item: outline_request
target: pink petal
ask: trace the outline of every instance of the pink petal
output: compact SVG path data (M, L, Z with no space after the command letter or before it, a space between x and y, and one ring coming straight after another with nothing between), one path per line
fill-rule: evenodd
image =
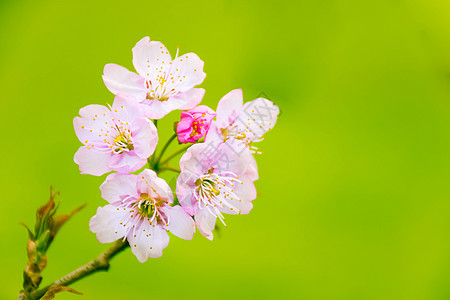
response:
M138 170L144 166L147 162L147 158L142 158L136 154L132 149L131 151L120 154L116 153L111 154L111 158L108 162L108 166L113 170L118 172L123 173L133 172Z
M239 114L242 109L243 103L243 97L241 89L236 89L231 91L227 94L219 101L216 112L217 114L217 127L222 128L228 127L231 123L235 121Z
M137 257L138 261L142 263L146 261L148 257L152 258L156 258L162 256L162 252L167 246L169 242L169 237L166 231L158 225L150 225L146 220L142 220L141 222L132 233L128 235L127 239L130 245L131 250L133 254Z
M183 92L182 92L170 98L174 98L183 103L178 109L182 109L183 110L192 108L199 104L202 100L206 91L202 88L193 88Z
M173 195L172 191L170 187L164 179L158 177L156 173L152 170L148 169L144 169L138 176L137 186L139 193L144 193L149 195L154 198L158 198L165 201L169 203L173 203Z
M193 175L192 177L193 179L197 174L198 176L197 178L205 173L208 169L208 162L207 158L208 154L212 153L214 154L216 146L214 145L203 143L198 143L200 144L195 144L188 148L185 154L181 158L179 163L182 172L187 172Z
M133 141L134 150L136 154L142 158L146 159L151 156L154 152L158 141L158 137L157 130L153 122L146 118L139 118L133 122L131 126Z
M213 236L212 231L214 229L216 221L216 216L212 214L208 211L208 207L203 209L198 209L195 215L195 222L201 234L205 236L208 240L213 240Z
M278 106L274 105L273 102L263 98L259 98L252 101L245 103L240 113L238 118L240 122L236 123L241 127L246 129L246 136L249 141L255 141L259 139L268 131L272 129L275 125L279 112Z
M167 205L160 209L169 219L169 225L164 227L175 235L183 239L191 240L195 231L195 227L193 219L185 212L181 206L177 205L173 207Z
M195 211L196 202L192 194L195 193L195 180L197 180L198 176L196 176L191 173L187 172L183 172L177 177L176 191L177 197L179 202L184 210L190 215L194 215Z
M239 199L232 199L234 200L228 201L229 205L231 205L234 207L230 207L226 205L220 206L218 206L218 208L221 213L230 214L247 214L252 210L253 206L252 202L245 199L240 199L242 201L239 201Z
M88 174L96 176L100 176L112 170L108 165L108 161L110 158L111 154L108 150L107 152L99 151L93 148L89 149L86 147L80 147L76 153L74 157L74 161L79 165L79 169L82 174Z
M122 220L122 216L127 212L118 211L114 206L110 205L105 205L107 206L97 208L97 214L93 217L91 219L89 223L89 227L92 232L96 234L98 241L102 243L109 243L121 238L126 234L127 228L119 224L120 220Z
M162 43L154 41L150 41L150 37L145 37L139 41L132 50L133 52L133 64L135 68L140 75L153 82L156 82L157 75L164 76L166 72L170 69L171 56L166 48Z
M107 107L100 105L89 105L80 109L79 113L81 117L75 117L73 121L75 132L79 140L84 144L95 145L102 144L104 139L104 134L109 129L107 124L111 121L110 111Z
M188 90L200 84L204 81L206 75L203 71L204 62L194 53L189 53L178 57L172 63L171 71L169 74L169 79L167 82L169 90L173 89L177 91L183 92Z
M112 106L111 115L116 122L120 121L126 125L126 122L130 123L139 118L144 117L141 107L135 97L123 93L119 93L114 97L114 102Z
M124 196L132 196L138 198L137 187L136 188L137 179L137 175L131 174L122 174L114 173L109 175L100 187L102 198L111 203L123 200Z
M224 138L220 130L221 129L217 127L217 121L212 121L208 132L206 135L205 139L205 143L219 144L220 143L224 142Z
M151 119L160 119L172 111L178 109L183 105L182 101L174 97L172 97L165 101L152 100L148 100L142 103L142 105L144 112L145 116Z
M102 77L107 88L114 94L116 94L120 92L131 95L139 99L145 99L147 91L146 88L145 78L134 73L121 66L114 64L107 64L104 68L104 74Z

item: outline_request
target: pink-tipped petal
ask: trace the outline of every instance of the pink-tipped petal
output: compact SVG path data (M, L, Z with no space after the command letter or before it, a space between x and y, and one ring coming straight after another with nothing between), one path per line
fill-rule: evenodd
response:
M102 198L111 203L123 200L124 197L131 196L138 198L139 196L137 192L136 184L137 176L133 174L122 174L114 173L109 175L100 187L101 194Z
M224 128L230 125L230 123L234 122L240 113L242 109L243 103L243 95L241 89L236 89L231 91L227 94L219 101L216 112L217 114L217 126L220 128Z
M201 88L193 88L183 92L182 92L170 98L174 98L178 101L183 103L178 109L184 110L189 109L190 109L196 106L201 102L203 98L205 93L205 89Z
M132 130L134 150L136 154L142 158L146 159L151 156L154 152L158 141L158 137L157 130L153 122L146 118L138 118L132 125Z
M168 86L169 89L174 89L178 91L183 92L188 90L200 84L204 81L206 75L203 71L204 62L194 53L188 53L180 56L173 61L171 71L169 75Z
M105 205L107 206L97 208L97 214L93 217L91 219L89 223L89 227L92 232L96 234L98 241L102 243L109 243L123 237L126 233L126 228L120 225L119 223L125 213L122 211L117 211L115 207L111 205Z
M112 170L116 171L120 173L127 173L136 171L140 169L147 163L147 159L139 156L133 151L128 151L130 152L125 152L121 154L116 153L112 154L108 162L108 167Z
M110 158L110 152L100 151L93 148L89 149L83 146L79 148L74 157L74 161L79 165L79 169L82 174L88 174L96 176L100 176L112 170L108 165L108 161Z
M162 199L169 203L173 203L173 195L172 191L170 187L164 179L158 177L156 173L152 170L148 169L144 169L137 177L137 186L139 193L149 194L153 198L157 198Z
M75 132L79 140L85 145L90 144L90 145L94 144L96 145L104 139L100 136L108 129L108 122L110 119L110 112L108 108L104 106L100 105L89 105L80 109L79 113L81 117L75 117L73 121Z
M117 93L114 99L114 102L111 108L111 114L112 118L125 127L129 127L129 123L134 120L144 117L141 107L136 98L131 95L129 95L122 93Z
M213 236L212 231L214 229L216 221L216 216L210 213L209 208L205 207L207 208L199 209L198 209L195 215L195 222L200 233L210 240L213 240Z
M170 68L171 57L168 51L164 45L160 42L154 41L150 41L150 37L145 37L139 41L132 50L133 54L133 64L136 70L141 76L145 77L153 82L157 80L157 75L165 74Z
M254 100L246 103L245 103L240 114L238 118L240 122L237 124L241 127L246 129L246 139L250 141L256 141L262 137L263 135L274 127L279 113L279 109L278 106L274 105L272 101L262 98L258 98Z
M195 227L193 219L185 212L181 206L177 205L173 207L166 206L161 209L165 215L169 218L169 224L164 227L175 235L183 239L191 240L195 231Z
M116 94L120 92L131 95L138 99L144 99L146 95L146 89L145 78L135 73L131 72L125 68L121 66L114 64L107 64L104 68L104 74L102 77L107 88L114 94Z

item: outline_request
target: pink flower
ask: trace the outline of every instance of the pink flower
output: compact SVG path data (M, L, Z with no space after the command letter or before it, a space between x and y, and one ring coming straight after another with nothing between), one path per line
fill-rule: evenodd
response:
M122 238L126 238L134 254L140 262L145 262L148 257L155 258L162 256L163 249L167 247L169 240L168 231L181 238L191 240L196 229L193 220L179 205L171 206L173 199L172 191L164 180L158 177L154 171L146 169L138 175L128 174L110 174L100 188L103 198L109 202L107 206L97 208L97 214L91 218L89 225L91 231L95 233L100 243L109 243Z
M204 89L193 87L202 83L206 75L203 71L204 64L196 54L192 53L185 54L178 57L178 53L173 61L168 51L161 42L150 41L149 37L145 37L137 43L133 49L133 64L138 74L131 72L125 68L115 64L107 64L104 69L103 79L105 84L110 91L115 94L121 92L133 95L139 103L143 104L146 116L153 119L160 119L172 110L181 109L190 109L200 103L204 94Z
M158 137L156 128L152 122L143 115L136 101L132 96L121 94L117 94L111 109L100 105L89 105L81 109L79 113L81 117L75 117L73 122L76 134L79 140L84 144L75 154L74 161L77 163L82 174L89 174L99 176L111 171L126 172L133 172L143 167L146 163L148 158L154 151L158 141Z
M258 148L254 147L253 143L261 141L264 137L265 133L273 128L277 120L279 109L273 102L263 98L258 98L252 101L243 104L243 97L241 89L236 89L228 93L220 100L216 110L217 116L216 121L212 122L211 127L206 137L205 141L223 142L229 139L233 139L242 142L243 147L248 147L254 152L259 153Z
M206 143L196 144L190 147L180 160L181 173L178 178L176 191L179 202L188 214L195 216L195 222L200 232L208 239L213 240L212 231L215 227L216 219L220 219L224 223L225 218L222 214L248 214L253 206L251 201L256 198L256 191L253 182L257 177L256 165L250 151L245 148L242 152L238 152L232 140L220 144Z
M216 115L214 111L205 105L201 105L194 108L188 111L181 111L181 118L177 125L177 133L178 139L180 143L194 143L201 138L206 135L210 127L211 122Z

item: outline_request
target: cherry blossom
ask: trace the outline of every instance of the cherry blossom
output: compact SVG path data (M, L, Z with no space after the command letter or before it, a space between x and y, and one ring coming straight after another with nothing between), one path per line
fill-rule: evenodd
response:
M143 114L134 97L129 95L119 93L115 97L113 105L109 108L105 106L97 105L89 105L79 110L80 117L75 117L73 121L75 131L78 138L84 145L75 153L74 161L77 163L82 174L89 174L99 176L111 171L126 172L133 172L143 167L146 163L148 158L155 150L158 140L157 130L153 123L147 118Z
M178 122L176 130L179 142L182 143L194 143L201 138L206 135L210 127L211 122L216 115L214 111L205 105L201 105L194 108L188 111L182 111L180 121Z
M190 109L199 104L204 96L204 89L194 87L202 83L206 75L203 71L204 62L194 53L184 54L178 57L178 50L176 56L173 60L165 46L161 42L155 41L150 41L150 37L145 37L137 43L133 49L133 64L138 74L129 71L125 68L115 64L107 64L104 69L103 79L105 84L110 91L115 94L121 92L133 95L143 106L146 116L152 119L160 119L172 110L181 109Z
M168 231L181 238L191 241L196 227L191 217L178 205L173 206L173 197L171 189L165 181L157 176L154 171L146 169L138 175L128 174L110 174L100 188L103 198L110 203L106 206L98 208L96 214L90 221L89 225L92 232L96 233L97 239L102 243L109 243L122 238L127 240L133 253L140 262L144 262L149 258L156 258L162 256L163 249L167 247L169 240Z
M253 183L257 178L257 172L253 157L248 149L238 150L230 140L220 144L204 143L196 144L190 147L180 160L181 173L178 178L176 193L180 203L187 213L194 216L197 227L206 238L213 240L212 231L218 218L225 225L225 214L248 214L253 206L251 201L256 198L256 190Z
M216 112L217 116L216 121L212 122L210 129L206 137L206 142L212 141L223 142L232 139L242 142L242 146L249 147L254 153L260 153L253 143L261 141L264 137L265 133L273 128L277 120L279 112L278 106L274 105L272 101L262 98L258 98L252 101L243 104L243 97L241 89L236 89L228 93L219 101Z

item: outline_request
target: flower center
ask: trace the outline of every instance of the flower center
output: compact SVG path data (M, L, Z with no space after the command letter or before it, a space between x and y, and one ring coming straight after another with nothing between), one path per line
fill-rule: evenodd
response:
M147 194L141 194L140 199L131 205L138 211L139 218L144 219L148 219L151 225L154 221L158 224L168 225L169 221L168 217L163 214L162 213L159 208L163 206L165 202L158 199L154 199Z
M127 152L131 150L135 150L131 139L131 132L127 129L123 131L119 128L116 126L118 131L118 135L115 138L113 142L112 149L113 147L113 152L120 154Z
M237 211L238 215L242 212L235 207L234 203L243 201L234 193L235 184L237 183L244 184L238 178L238 176L232 172L225 172L215 173L214 168L210 168L205 174L198 178L195 182L196 187L194 195L200 209L205 208L212 214L221 220L225 227L224 218L221 211L228 209Z
M238 126L233 123L229 127L223 128L220 129L223 137L224 139L224 141L226 141L231 138L242 140L247 143L248 142L249 142L247 138L246 140L246 135L245 131L241 130L240 129Z
M190 135L192 137L196 135L202 134L201 133L201 131L203 127L205 124L205 120L204 118L205 114L203 114L203 118L195 118L195 120L192 124L192 131Z
M250 137L252 132L250 128L246 127L247 128L243 129L239 126L237 124L231 123L228 127L220 129L223 138L225 143L228 139L234 138L232 139L235 139L240 140L244 142L246 146L248 146L251 152L257 154L262 154L262 152L258 148L253 145L253 142L258 142L263 140L264 138L262 137L256 141L252 141ZM249 135L246 134L249 133Z
M146 80L147 92L146 99L148 100L167 101L170 97L175 95L178 93L174 88L170 89L167 83L167 79L160 75L157 75L156 80L153 84L151 80Z

